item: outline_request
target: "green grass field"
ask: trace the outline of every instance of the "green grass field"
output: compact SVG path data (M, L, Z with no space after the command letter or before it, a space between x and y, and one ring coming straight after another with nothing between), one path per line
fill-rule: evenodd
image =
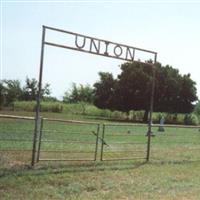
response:
M36 164L34 168L30 168L34 121L30 120L6 119L0 118L0 199L111 199L186 199L200 199L200 181L199 177L200 165L200 133L198 128L165 128L165 132L158 132L156 127L152 129L155 136L151 138L151 154L149 163L145 163L147 144L147 139L146 135L147 129L146 125L137 125L115 123L115 125L108 125L109 122L104 120L88 119L87 116L70 115L54 113L42 113L43 117L91 121L101 124L99 133L98 148L96 156L96 161L91 161L95 159L97 124L76 124L62 122L48 121L44 121L41 142L40 161ZM102 124L106 123L104 135L104 141L102 157L103 161L100 161L101 155ZM10 112L9 114L34 116L34 113ZM46 160L83 160L81 161L42 161ZM117 160L119 159L129 159L127 160Z

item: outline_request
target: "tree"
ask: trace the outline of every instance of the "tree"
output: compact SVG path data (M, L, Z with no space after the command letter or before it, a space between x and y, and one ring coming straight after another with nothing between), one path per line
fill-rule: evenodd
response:
M26 85L23 88L23 100L29 101L36 100L37 96L38 88L38 81L35 79L34 78L30 79L27 76L25 83L26 81ZM43 88L41 90L41 98L49 97L47 96L50 95L51 91L50 93L50 84L46 83L48 84L45 84Z
M190 78L190 74L185 75L181 75L177 69L175 69L168 65L164 67L160 66L162 65L157 65L156 72L156 82L155 103L154 110L156 111L176 113L187 113L192 112L193 108L194 108L193 103L194 102L198 99L196 93L196 83Z
M116 89L119 102L117 106L118 107L119 107L121 111L129 112L131 110L143 110L148 111L150 106L151 84L152 86L152 70L148 65L144 65L139 63L126 63L120 66L122 71L120 75L118 75L118 84Z
M106 73L99 73L100 77L100 81L94 84L95 90L95 105L100 108L105 108L113 110L117 110L125 112L128 114L130 110L147 110L148 112L149 106L151 89L151 79L152 81L151 73L151 69L145 65L142 65L138 63L124 63L121 67L122 72L114 81L112 74Z
M0 106L10 106L14 101L27 100L36 100L38 83L36 79L32 79L26 78L26 85L22 88L19 80L4 80L0 82ZM50 88L49 90L50 85L48 84L44 84L46 85L42 88L41 93L42 98L50 97L48 96L50 93Z
M103 109L108 108L112 110L116 107L116 103L114 99L115 95L115 93L114 95L116 81L114 79L112 74L110 73L101 72L99 73L100 79L100 81L96 82L94 85L94 95L95 93L94 100L94 104L98 107Z
M11 104L13 102L17 100L21 100L23 91L22 93L21 85L19 80L3 80L1 83L1 99L5 99L2 101L4 101L4 105L7 106Z
M74 82L72 85L72 89L65 92L65 94L63 98L63 101L67 103L75 103L82 102L89 103L93 103L94 99L94 93L93 88L89 85L88 84L84 86L85 85L80 84L78 87Z
M95 105L101 108L105 108L119 110L127 113L131 110L145 110L144 121L147 121L150 105L150 99L152 87L152 67L146 64L136 63L125 63L121 65L121 74L119 74L116 80L113 79L112 74L103 77L101 76L107 73L100 73L100 81L94 84L95 90ZM178 70L173 68L168 65L164 67L160 63L156 63L156 82L154 104L154 110L161 112L191 112L193 108L192 102L197 101L195 82L191 80L190 75L185 75L181 76Z

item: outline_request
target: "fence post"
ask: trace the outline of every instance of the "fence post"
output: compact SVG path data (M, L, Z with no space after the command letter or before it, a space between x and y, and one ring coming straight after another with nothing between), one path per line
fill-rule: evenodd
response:
M39 79L37 95L36 103L36 107L35 122L35 127L33 139L32 157L32 160L31 165L34 166L35 162L36 147L37 141L38 131L40 124L40 119L39 121L40 113L40 108L41 92L42 82L43 66L44 54L45 38L45 28L43 25L42 36L41 52L40 61L40 66Z
M100 159L102 162L103 158L103 154L104 142L104 140L105 128L105 124L103 124L103 130L102 134L101 147L101 154Z
M150 113L148 125L148 130L147 134L148 138L147 145L147 155L146 160L148 163L150 156L150 148L151 142L152 126L152 121L153 107L154 101L155 85L156 71L155 67L157 58L157 54L155 54L154 63L152 66L152 71L153 75L152 82L151 99L150 100Z
M42 117L40 120L40 126L39 139L38 147L37 156L37 162L39 162L40 151L41 147L41 142L43 130L43 126L44 120Z
M100 129L99 125L100 126L98 123L97 128L96 141L95 154L94 161L96 161L97 157L98 147L99 133L99 127Z

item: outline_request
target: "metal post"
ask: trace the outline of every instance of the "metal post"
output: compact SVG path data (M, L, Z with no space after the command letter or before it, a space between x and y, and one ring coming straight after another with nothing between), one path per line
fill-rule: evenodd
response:
M99 134L99 130L100 126L99 128L100 125L98 123L97 128L96 141L95 154L94 160L96 161L98 148L98 144Z
M35 127L33 139L33 143L32 156L32 160L31 165L34 166L35 162L36 145L37 141L37 136L38 130L40 123L39 116L40 118L40 108L41 92L42 80L43 64L44 52L45 32L45 28L43 25L42 36L41 50L40 63L40 67L39 78L38 89L36 106L35 121Z
M102 162L103 158L103 154L104 142L104 140L105 128L105 124L103 124L103 129L102 138L101 143L102 141L101 146L101 154L100 159Z
M42 117L40 120L40 128L39 141L38 145L37 158L37 162L39 162L40 151L41 147L41 142L43 130L43 123L44 121Z
M151 142L152 126L152 119L153 109L154 101L155 85L155 79L156 71L155 67L157 59L157 54L155 54L154 61L154 65L152 65L152 74L153 72L152 87L151 95L150 106L150 112L148 126L148 130L147 134L148 138L147 145L147 154L146 161L149 161L150 155L150 148Z

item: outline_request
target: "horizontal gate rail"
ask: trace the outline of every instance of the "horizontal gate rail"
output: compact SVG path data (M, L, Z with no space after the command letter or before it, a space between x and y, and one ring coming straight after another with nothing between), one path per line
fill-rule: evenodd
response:
M51 130L53 131L49 130L44 130L43 132L47 133L51 132L49 133L66 133L66 131L57 131ZM84 135L91 135L91 133L85 132L80 132ZM73 132L71 131L72 134L81 134L78 132Z
M60 150L41 150L41 152L57 152L55 153L60 152L73 153L93 153L93 151L74 151Z
M130 137L139 136L143 136L145 135L131 133L131 134L123 133L125 134L119 134L115 133L117 134L114 133L113 135L107 135L107 137L114 137L115 136L124 137L125 135L126 134L126 137Z
M107 159L103 159L103 161L115 161L128 160L143 160L146 158L140 157L132 157L128 158L117 158Z
M145 144L141 142L116 142L112 143L114 142L109 142L109 144L114 144L118 145L131 144L129 145L136 144Z
M70 120L59 119L49 118L44 118L42 119L46 121L59 122L69 123L72 124L70 123L79 124L84 124L82 125L87 124L99 125L99 123L95 122L84 121Z
M59 161L57 162L66 161L92 161L94 160L88 159L75 159L77 160L73 159L47 159L43 158L43 159L38 160L41 161Z
M95 144L92 142L86 142L88 141L84 142L82 141L68 140L70 141L57 140L53 141L55 140L41 140L41 142L45 142L50 143L48 142L52 143L50 142L55 143L62 143L66 144L73 143L88 144Z
M134 153L140 152L144 152L146 151L136 150L117 150L115 151L110 151L106 152L105 150L105 153L115 153L128 152L134 152L132 153L136 152Z
M105 126L124 126L122 127L131 126L140 126L144 127L145 126L149 126L147 124L137 123L132 124L124 123L117 123L119 124L115 123L104 123Z

